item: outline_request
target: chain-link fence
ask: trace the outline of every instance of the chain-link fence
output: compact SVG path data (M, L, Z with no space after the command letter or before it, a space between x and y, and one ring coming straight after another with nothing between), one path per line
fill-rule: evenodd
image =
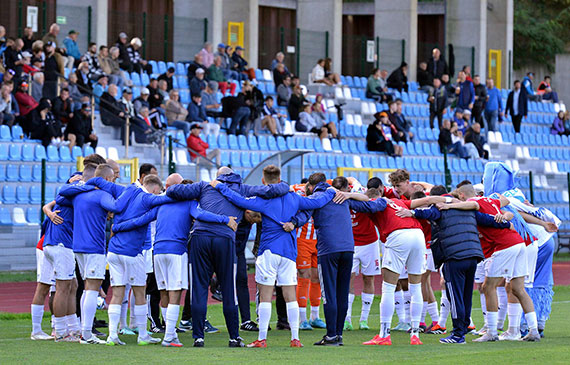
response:
M391 39L379 38L377 39L378 45L378 61L380 69L385 69L390 72L399 67L401 63L405 60L405 40L397 40Z
M462 70L464 66L471 66L471 73L474 74L475 73L474 64L475 51L475 47L469 47L457 46L450 44L448 46L448 57L447 57L450 74L452 77L457 75L458 71Z
M268 68L278 52L283 52L285 56L284 63L290 72L297 75L297 59L296 55L297 49L297 30L283 27L275 27L259 26L259 57L258 62L259 68L263 69Z
M297 52L298 74L302 83L308 83L308 76L319 59L328 57L328 32L311 31L303 30L298 30L298 46Z
M375 59L370 62L367 59L367 45L368 41L376 42L372 38L364 35L358 35L344 34L342 40L343 44L342 49L343 49L342 60L342 74L347 75L368 76L373 68L375 67ZM374 43L374 54L376 51L376 43Z
M59 41L63 47L63 39L67 36L69 31L73 30L79 33L76 42L82 55L87 49L88 43L92 41L92 18L90 6L72 5L59 5L57 8L57 19L59 20L60 30Z
M175 62L184 61L193 61L194 55L200 51L207 40L208 34L207 35L208 20L205 18L193 18L177 16L174 16L173 23L173 58ZM215 49L217 45L214 45L214 51Z

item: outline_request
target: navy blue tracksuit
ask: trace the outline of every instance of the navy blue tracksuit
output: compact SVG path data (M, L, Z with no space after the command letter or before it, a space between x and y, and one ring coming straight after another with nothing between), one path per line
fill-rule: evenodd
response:
M239 310L241 317L241 322L243 323L251 320L250 309L250 301L248 285L247 265L245 255L245 249L252 226L252 224L243 219L238 226L235 243L236 245L237 265L236 280L236 287Z

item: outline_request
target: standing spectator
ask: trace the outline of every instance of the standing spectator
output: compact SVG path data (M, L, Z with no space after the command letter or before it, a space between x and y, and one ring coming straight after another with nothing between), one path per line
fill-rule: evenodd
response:
M485 109L484 113L486 122L486 131L497 131L497 122L498 118L503 116L502 107L502 99L500 90L494 86L494 80L491 78L487 78L487 100L485 104Z
M514 88L509 94L507 100L506 109L512 117L512 121L515 133L520 133L520 129L523 116L526 117L528 112L528 100L527 96L526 89L521 88L521 83L519 80L515 80L514 84Z
M448 74L444 74L441 79L442 86L444 86L446 90L448 99L447 104L449 105L453 105L455 101L456 97L455 92L455 85L453 85L450 81L449 75Z
M309 132L317 134L321 140L328 137L329 132L333 138L337 138L337 132L336 127L333 122L325 123L319 120L315 119L312 115L312 104L306 103L303 110L299 115L299 120L295 123L295 127L296 131L301 132Z
M386 86L386 80L381 78L384 71L387 74L385 70L381 71L380 69L374 68L371 74L368 78L366 90L366 96L367 98L376 100L378 102L387 102L392 100L392 95L388 94L388 90Z
M88 49L81 59L83 63L84 61L88 65L89 73L88 71L89 79L94 80L98 80L99 76L103 74L103 72L100 66L99 61L97 54L97 44L93 42L89 44ZM105 46L101 46L101 48L106 48Z
M190 84L192 80L196 75L196 71L201 68L202 70L206 70L207 69L205 65L203 64L202 59L202 55L199 53L194 56L194 61L190 63L190 64L187 71L188 83Z
M128 38L127 33L121 32L115 45L119 48L119 55L118 60L120 68L125 71L131 73L133 69L127 47L129 46L127 42Z
M14 96L11 93L11 88L7 83L3 83L0 88L0 125L4 124L11 127L15 120L17 111L13 107ZM17 103L14 104L17 106Z
M273 71L277 66L280 63L284 65L284 69L287 74L291 74L290 73L287 67L285 66L284 61L285 56L283 52L278 52L275 57L272 61L270 65L270 70Z
M441 83L440 78L434 78L433 83L433 90L428 97L428 101L430 105L430 114L429 118L430 128L433 129L434 127L434 120L436 116L438 120L438 128L441 128L443 119L443 114L447 105L447 92L445 87Z
M442 124L442 129L441 127L438 142L439 146L442 153L447 149L447 153L454 154L461 158L467 158L468 155L462 143L461 144L462 136L461 138L457 136L457 126L455 122L452 127L450 120L445 119Z
M456 107L465 110L472 110L475 99L475 94L474 87L472 82L466 79L467 75L463 70L458 72L458 82L456 87L455 92L457 99Z
M91 115L91 107L89 103L83 103L80 109L76 112L71 120L67 125L65 132L65 139L70 141L70 149L72 149L74 145L81 147L86 143L90 143L90 146L95 149L97 147L98 139L92 128Z
M214 56L212 43L206 42L203 47L200 51L199 53L202 57L202 63L205 67L205 69L207 69L212 65L214 61Z
M18 83L20 79L25 62L24 58L22 54L22 50L24 46L24 43L22 39L18 38L13 42L12 46L7 48L3 54L4 58L4 64L6 68L10 69L15 71L15 78Z
M30 112L26 121L22 127L25 133L30 136L31 139L37 139L42 140L42 145L46 147L51 144L60 145L62 135L61 124L53 116L51 112L51 104L50 100L46 98L42 98L39 103L38 107L31 112Z
M158 81L165 80L167 84L167 91L169 92L174 88L173 83L173 78L175 74L175 68L173 67L169 67L166 72L160 75L159 74Z
M471 67L468 65L464 65L462 69L466 76L466 80L473 82L473 80L471 76Z
M42 92L42 96L47 98L51 100L57 96L57 87L58 77L57 75L59 71L58 65L55 54L55 43L49 42L44 45L44 51L46 58L44 68L44 73L45 79Z
M234 53L232 55L232 59L235 63L236 70L241 73L243 73L247 75L250 80L254 80L255 78L255 70L252 68L247 68L248 63L243 57L243 53L244 49L240 46L236 46Z
M284 129L285 124L284 115L278 113L273 107L274 100L272 96L267 96L265 99L265 103L263 109L261 118L257 118L254 130L254 134L258 135L259 131L265 128L270 131L273 136L283 135Z
M437 48L432 49L432 56L428 62L428 72L430 72L433 78L437 78L441 79L443 75L448 73L447 65L441 54L440 50Z
M139 73L145 72L149 75L153 74L152 73L152 66L145 60L141 56L138 50L142 47L142 41L138 38L134 37L131 41L129 46L127 49L132 67L133 71Z
M429 94L433 89L433 78L432 74L428 71L426 62L420 62L418 66L417 75L417 80L419 84L420 88L420 90L428 93Z
M276 92L277 90L277 104L280 106L287 106L291 97L292 93L292 90L290 86L291 84L291 78L288 74L283 80L283 83L277 87Z
M54 99L53 102L52 112L55 118L59 120L61 124L65 126L70 122L74 115L72 108L72 101L70 98L70 94L68 88L62 88L60 92L60 96Z
M288 109L290 120L295 121L299 121L299 114L302 109L305 102L305 99L300 86L297 85L293 88L293 92L289 100Z
M200 68L199 67L196 71L196 75L195 76L191 81L189 87L190 85L190 90L191 94L201 94L202 90L206 89L205 73L204 69Z
M215 159L217 164L220 164L220 157L221 153L219 149L215 149L206 154L206 150L210 148L209 144L204 141L200 138L200 135L202 128L199 124L193 124L191 128L190 134L187 139L187 145L189 149L190 156L192 161L199 165L204 164L211 165L209 161L207 160L213 161ZM205 160L199 156L209 159Z
M60 74L64 75L64 68L69 67L69 63L73 63L73 60L69 59L67 56L65 48L59 48L59 42L57 36L59 35L60 29L59 25L55 23L50 25L49 31L42 39L44 46L50 42L52 42L54 47L55 57L58 67L57 69Z
M526 76L523 78L522 82L522 86L525 90L526 91L527 99L533 101L539 101L541 100L541 96L537 94L535 94L532 82L534 78L534 73L532 72L528 72Z
M283 79L287 76L289 75L283 63L278 63L274 69L273 70L273 80L276 87L277 87L283 83Z
M218 84L214 81L209 81L205 90L203 90L201 94L202 98L202 102L206 110L206 115L210 117L217 118L222 116L221 110L222 106L218 101L217 96Z
M168 101L166 102L165 109L168 125L172 126L178 129L182 129L187 137L190 132L190 124L186 120L188 112L180 102L179 99L179 92L174 89L170 91Z
M374 115L375 121L368 126L366 139L367 145L367 149L370 151L384 152L390 156L402 156L403 152L403 147L393 143L393 133L397 133L395 129L391 124L388 118L388 114L385 112L379 112Z
M543 81L539 84L539 86L537 90L537 94L542 95L542 100L552 100L552 102L557 103L559 102L558 96L557 92L553 91L551 87L551 79L549 75L545 76Z
M24 43L23 51L24 50L25 51L32 52L32 46L35 40L34 41L33 33L34 33L31 27L25 27L23 32L23 36L22 39Z
M69 57L73 58L73 61L68 62L68 68L71 69L76 66L80 63L81 55L79 48L76 42L78 37L79 33L74 30L70 30L67 37L64 39L63 44L65 49L68 56Z
M225 95L229 87L231 96L235 94L236 84L232 83L229 83L227 79L224 75L223 71L221 67L222 60L220 56L215 56L214 61L208 69L208 75L207 79L210 81L214 81L218 83L218 87L221 93Z
M484 126L482 116L484 108L484 105L488 98L487 91L485 85L481 84L479 75L475 75L473 78L473 82L475 94L475 99L472 112L472 120L480 124L480 126Z
M469 146L470 144L476 148L478 154L478 157L488 159L489 157L488 151L483 148L485 143L485 139L480 135L481 126L478 122L474 122L467 130L464 136L465 145L467 149L471 149L474 147Z
M206 109L202 103L202 99L201 94L192 94L192 102L188 106L188 114L185 120L190 123L199 123L204 130L204 134L212 134L217 136L219 134L220 126L215 123L209 123L207 118Z
M387 87L398 90L400 93L403 90L407 92L408 90L407 78L407 74L408 66L406 62L402 62L400 66L391 73L387 80Z
M43 95L43 89L45 82L45 77L43 72L37 72L33 75L32 86L32 95L33 99L39 102Z
M113 73L111 59L109 55L109 51L107 46L103 45L99 47L99 52L97 56L97 61L102 73L106 75L109 79L109 83L118 85L119 90L123 88L118 84L118 77L111 75Z
M565 134L564 119L565 115L564 111L560 110L554 120L552 125L550 129L550 133L553 135L561 135Z
M18 88L15 96L16 100L17 100L21 118L25 118L30 112L38 106L38 102L28 93L28 85L26 82L22 82Z
M89 78L89 67L87 63L88 62L81 62L78 67L75 73L77 77L77 82L76 82L80 92L83 94L87 94L92 90L92 86L90 81Z

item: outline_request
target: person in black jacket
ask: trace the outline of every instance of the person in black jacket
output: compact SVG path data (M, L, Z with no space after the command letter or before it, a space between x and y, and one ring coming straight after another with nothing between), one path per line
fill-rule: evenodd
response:
M240 46L237 46L231 57L234 62L235 68L237 72L246 74L249 78L251 80L255 79L255 70L251 68L247 68L248 63L243 57L243 53L244 49Z
M419 84L420 88L420 90L430 93L433 89L433 77L429 71L427 69L427 63L425 62L421 62L418 66L417 75L417 80Z
M464 140L465 144L472 143L477 149L480 158L488 159L489 155L487 150L483 149L484 142L484 138L480 135L481 127L479 123L476 122L468 128L464 136Z
M434 48L432 52L432 56L429 60L427 69L431 74L433 78L441 78L444 74L448 74L448 68L445 60L441 54L440 50L438 48Z
M117 41L116 45L119 49L119 58L118 56L119 67L123 70L130 73L133 69L128 52L127 48L129 44L127 43L128 38L126 33L121 32Z
M175 74L175 68L173 67L169 67L166 72L160 75L157 79L159 81L164 79L167 83L167 91L170 92L173 88L173 78Z
M383 130L383 126L381 120L377 120L368 126L366 139L367 145L367 149L370 151L386 152L390 156L394 156L394 145L391 140L387 139L387 138Z
M475 93L475 100L472 112L472 120L478 123L484 127L482 115L483 113L485 103L488 97L487 94L487 90L485 85L481 84L480 76L476 74L473 78L473 81Z
M55 55L55 45L53 42L49 42L44 45L45 60L44 63L44 75L45 79L44 84L42 91L42 95L52 100L57 96L57 86L58 78L57 74L59 70L57 59Z
M73 117L72 106L72 101L69 96L69 90L66 88L62 88L60 92L60 96L54 99L53 102L52 112L55 118L59 120L62 124L66 125L70 122Z
M400 66L391 73L387 80L387 86L390 88L395 89L401 92L403 90L407 92L408 90L407 78L407 74L408 66L406 62L402 62Z
M196 76L196 72L198 69L202 69L204 71L208 69L202 62L202 55L199 53L194 56L194 61L190 63L190 64L187 70L188 83L191 84L192 79Z
M446 88L442 84L440 78L435 78L433 81L433 87L432 92L428 95L428 100L430 107L430 114L429 118L430 128L433 129L434 127L434 120L436 116L438 120L438 125L441 130L443 118L443 114L447 105L447 101L448 97Z
M46 147L52 143L55 140L62 137L62 130L61 123L57 120L56 120L51 112L51 101L47 98L43 97L40 101L38 106L28 114L25 122L22 126L25 134L29 135L31 139L37 139L42 140L42 145Z
M528 112L528 97L525 89L521 87L521 83L519 80L515 80L514 84L514 88L509 94L507 100L506 109L512 117L512 121L515 133L520 133L520 129L523 116L526 117Z
M97 148L98 139L96 135L93 131L91 119L91 108L89 103L83 103L80 110L76 112L71 120L67 125L65 132L65 139L70 141L70 149L75 145L83 147L84 143L90 143L92 148Z
M299 114L302 110L305 100L301 87L297 85L293 87L293 92L290 98L287 106L289 117L291 121L299 121Z

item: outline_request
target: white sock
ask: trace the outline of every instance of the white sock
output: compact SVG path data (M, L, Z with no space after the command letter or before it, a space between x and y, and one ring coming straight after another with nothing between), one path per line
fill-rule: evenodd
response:
M507 315L508 301L508 297L506 292L505 287L497 287L498 305L498 328L503 328L505 320Z
M299 307L299 319L301 323L307 319L306 308L307 307Z
M54 325L57 337L58 336L65 336L67 333L67 322L65 317L54 317Z
M176 338L176 326L178 319L180 311L180 305L172 304L168 304L168 306L165 315L166 328L165 329L165 340L171 340Z
M426 301L424 301L423 304L422 311L420 319L420 323L425 323L425 318L426 318L428 302Z
M411 319L412 333L419 334L419 326L422 312L423 308L423 301L421 289L421 283L415 284L411 284L410 282L409 286L410 298L410 307Z
M55 317L52 313L50 323L52 329L55 329Z
M470 322L469 327L475 328L475 325L471 316L470 317Z
M120 321L121 311L121 305L119 304L110 304L108 308L108 312L109 322L108 326L109 332L109 337L114 339L118 337L118 326Z
M287 302L286 305L288 322L289 322L291 330L291 340L299 339L299 307L297 301Z
M450 309L450 304L446 294L446 290L442 288L441 294L442 292L440 310L440 315L438 323L440 327L445 328Z
M398 317L399 323L406 323L407 320L405 315L406 315L405 311L404 302L404 294L402 290L395 292L395 309Z
M85 293L85 289L82 294L80 300L80 304L81 316L80 318L82 324L82 319L84 311Z
M509 331L512 334L517 334L520 330L520 325L522 314L522 307L520 303L508 303L507 308L508 315Z
M392 318L394 312L395 302L394 298L395 294L396 285L391 284L383 281L382 288L382 294L380 306L380 320L381 324L380 333L380 337L386 337L390 334L390 330Z
M348 298L348 308L346 316L345 321L351 322L352 306L356 295L349 293Z
M134 293L135 292L131 291L129 300L130 314L130 319L129 317L130 324L130 328L136 328L137 326L135 316L135 309L134 311L135 305L135 300Z
M361 312L360 321L367 321L368 319L371 308L374 298L374 294L366 293L363 292L361 296L362 300L362 307Z
M498 312L492 312L488 311L487 314L487 320L488 332L492 335L497 335L497 324Z
M120 323L119 328L123 328L127 327L127 318L129 306L129 301L130 285L126 284L125 289L123 300L121 304L121 308Z
M93 321L94 321L97 305L98 291L89 290L85 290L85 295L82 316L82 335L85 340L91 338L92 334Z
M162 318L165 322L166 320L167 311L168 307L164 307L160 306Z
M134 312L135 318L135 322L137 326L138 330L138 339L141 340L148 338L147 327L147 320L148 308L146 304L140 305L135 305Z
M404 291L404 305L406 318L406 322L404 323L410 323L411 321L411 313L410 309L411 301L411 294L409 288L409 284L408 286L408 290L406 291Z
M42 329L41 325L44 312L44 305L38 305L32 304L31 306L32 328L32 333L35 334L39 333L43 330Z
M80 331L80 326L78 318L75 314L73 314L65 316L66 320L67 327L69 332L76 332Z
M311 317L310 315L311 320L315 320L319 318L319 311L320 307L318 306L311 306Z
M487 325L486 312L487 312L486 307L486 298L484 293L482 292L480 292L480 301L482 312L484 319L484 323L485 327Z
M541 330L544 330L545 329L545 325L546 321L545 319L538 319L537 323L538 327L537 328Z
M525 317L529 330L533 332L537 331L538 326L537 323L537 319L536 312L532 311L534 312L525 313Z
M427 308L427 313L429 314L432 321L438 323L439 317L437 301L435 301L431 303L428 303Z
M272 306L271 302L260 302L258 307L259 323L259 331L258 340L263 340L267 338L268 327L270 322Z

